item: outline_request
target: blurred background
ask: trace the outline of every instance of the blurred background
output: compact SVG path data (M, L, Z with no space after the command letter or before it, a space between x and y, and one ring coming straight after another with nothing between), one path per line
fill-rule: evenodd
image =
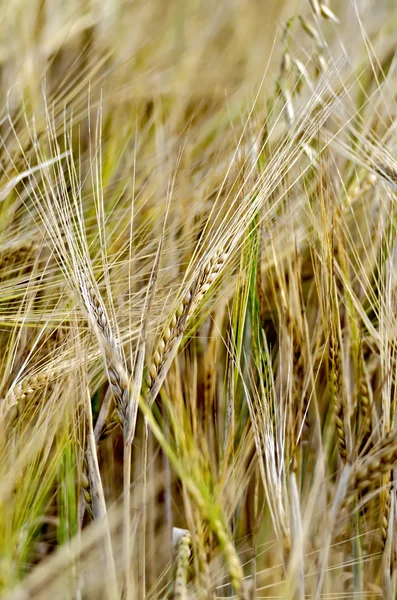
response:
M127 102L133 98L152 97L158 94L194 98L223 98L236 92L250 96L254 93L265 72L271 76L278 64L282 50L279 40L287 20L295 15L310 14L309 2L301 0L228 0L224 1L200 0L136 0L132 1L110 0L13 0L3 1L0 8L0 54L2 102L13 106L21 95L30 104L40 103L42 78L45 74L47 89L62 96L65 102L81 93L81 87L90 82L94 88L103 88L105 97L113 103ZM339 38L350 61L356 63L363 59L364 43L361 27L379 52L395 43L396 3L392 0L343 0L327 3L340 21L339 25L330 21L326 35L328 45ZM297 47L301 45L302 30L297 29L293 34Z

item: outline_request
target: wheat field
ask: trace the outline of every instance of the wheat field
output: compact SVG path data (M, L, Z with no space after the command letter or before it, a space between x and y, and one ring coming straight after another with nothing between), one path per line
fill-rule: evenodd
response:
M397 598L397 60L397 4L392 0L2 0L0 7L0 597L9 600L179 600L234 599L339 600Z

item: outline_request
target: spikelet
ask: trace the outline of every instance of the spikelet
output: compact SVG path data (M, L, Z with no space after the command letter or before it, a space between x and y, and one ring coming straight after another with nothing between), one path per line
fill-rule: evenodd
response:
M381 545L383 551L386 545L389 523L390 512L391 504L391 492L390 488L391 474L389 471L387 474L382 477L381 486L385 488L381 490L380 497L380 504L379 523L381 535Z
M365 446L371 435L372 430L371 417L371 400L366 376L365 372L361 372L359 375L359 379L357 387L357 400L360 417L359 442L359 448ZM360 371L364 370L364 361L361 357Z
M370 486L374 482L391 471L397 465L397 433L394 431L387 434L372 448L368 452L364 457L357 461L352 471L351 478L351 486L359 490Z
M320 2L319 4L318 0L309 0L311 8L313 12L316 16L320 16L321 15L321 11Z
M12 387L0 401L0 420L5 417L12 407L17 406L19 402L32 395L46 384L49 379L49 374L45 373L38 373L34 375L28 376Z
M90 491L90 484L89 479L87 473L87 465L85 465L85 470L81 474L80 478L81 494L84 500L84 506L91 518L94 516L92 504L92 499Z
M316 52L313 57L315 63L317 76L318 75L319 75L326 72L328 67L327 61L326 60L324 56L321 52Z
M203 300L208 291L220 274L229 256L229 251L221 247L210 259L200 274L197 280L195 292L193 294L193 301L189 309L189 316L191 316Z
M329 7L326 4L322 3L320 5L320 12L322 17L336 24L340 22L339 20Z
M366 429L370 426L370 402L367 382L363 378L360 382L359 391L359 395L360 411L363 419L363 423L365 423Z
M176 544L175 561L176 567L175 571L173 600L186 600L187 596L187 587L189 566L191 555L191 546L192 542L190 533L186 530L179 538Z
M283 112L286 123L289 128L292 128L295 120L295 114L294 107L292 101L291 94L283 89L279 85L279 93L283 103Z
M292 67L292 63L291 54L287 51L286 50L283 54L280 69L280 74L282 77L286 77L291 74Z
M96 437L98 442L103 440L109 437L112 433L114 431L121 426L122 421L121 420L119 412L115 408L111 413L106 419L103 426Z
M335 332L332 331L330 335L329 353L330 367L330 390L331 400L334 408L335 416L335 422L338 444L339 453L343 461L346 462L347 456L347 449L344 420L344 414L343 395L341 381L341 360L339 343Z
M308 72L304 64L298 59L294 58L293 61L294 68L297 72L298 80L296 86L298 94L305 82L310 88L312 85Z
M301 16L299 16L299 20L302 27L305 32L316 42L319 47L323 47L323 43L318 30L313 24L305 19Z

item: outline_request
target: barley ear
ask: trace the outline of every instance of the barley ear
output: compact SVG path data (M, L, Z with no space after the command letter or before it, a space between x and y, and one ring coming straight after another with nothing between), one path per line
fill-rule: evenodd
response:
M334 408L335 416L335 422L338 444L338 450L343 462L346 462L347 458L347 447L344 420L345 416L342 384L341 381L341 364L340 347L336 332L331 330L329 348L330 370L330 390L331 400Z
M191 555L191 544L192 542L190 533L186 530L181 532L181 533L174 528L173 537L179 534L179 536L175 544L175 572L173 588L173 600L186 600L187 596L187 585L189 573L189 566Z

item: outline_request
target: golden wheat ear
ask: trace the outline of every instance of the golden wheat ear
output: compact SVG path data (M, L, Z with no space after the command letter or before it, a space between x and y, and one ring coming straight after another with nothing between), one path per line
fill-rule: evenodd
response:
M199 308L207 293L220 275L229 257L229 253L221 248L207 260L206 264L199 270L191 287L183 296L177 308L172 314L170 319L160 337L148 368L147 385L151 396L154 401L163 383L171 364L175 357L187 326L195 310Z

